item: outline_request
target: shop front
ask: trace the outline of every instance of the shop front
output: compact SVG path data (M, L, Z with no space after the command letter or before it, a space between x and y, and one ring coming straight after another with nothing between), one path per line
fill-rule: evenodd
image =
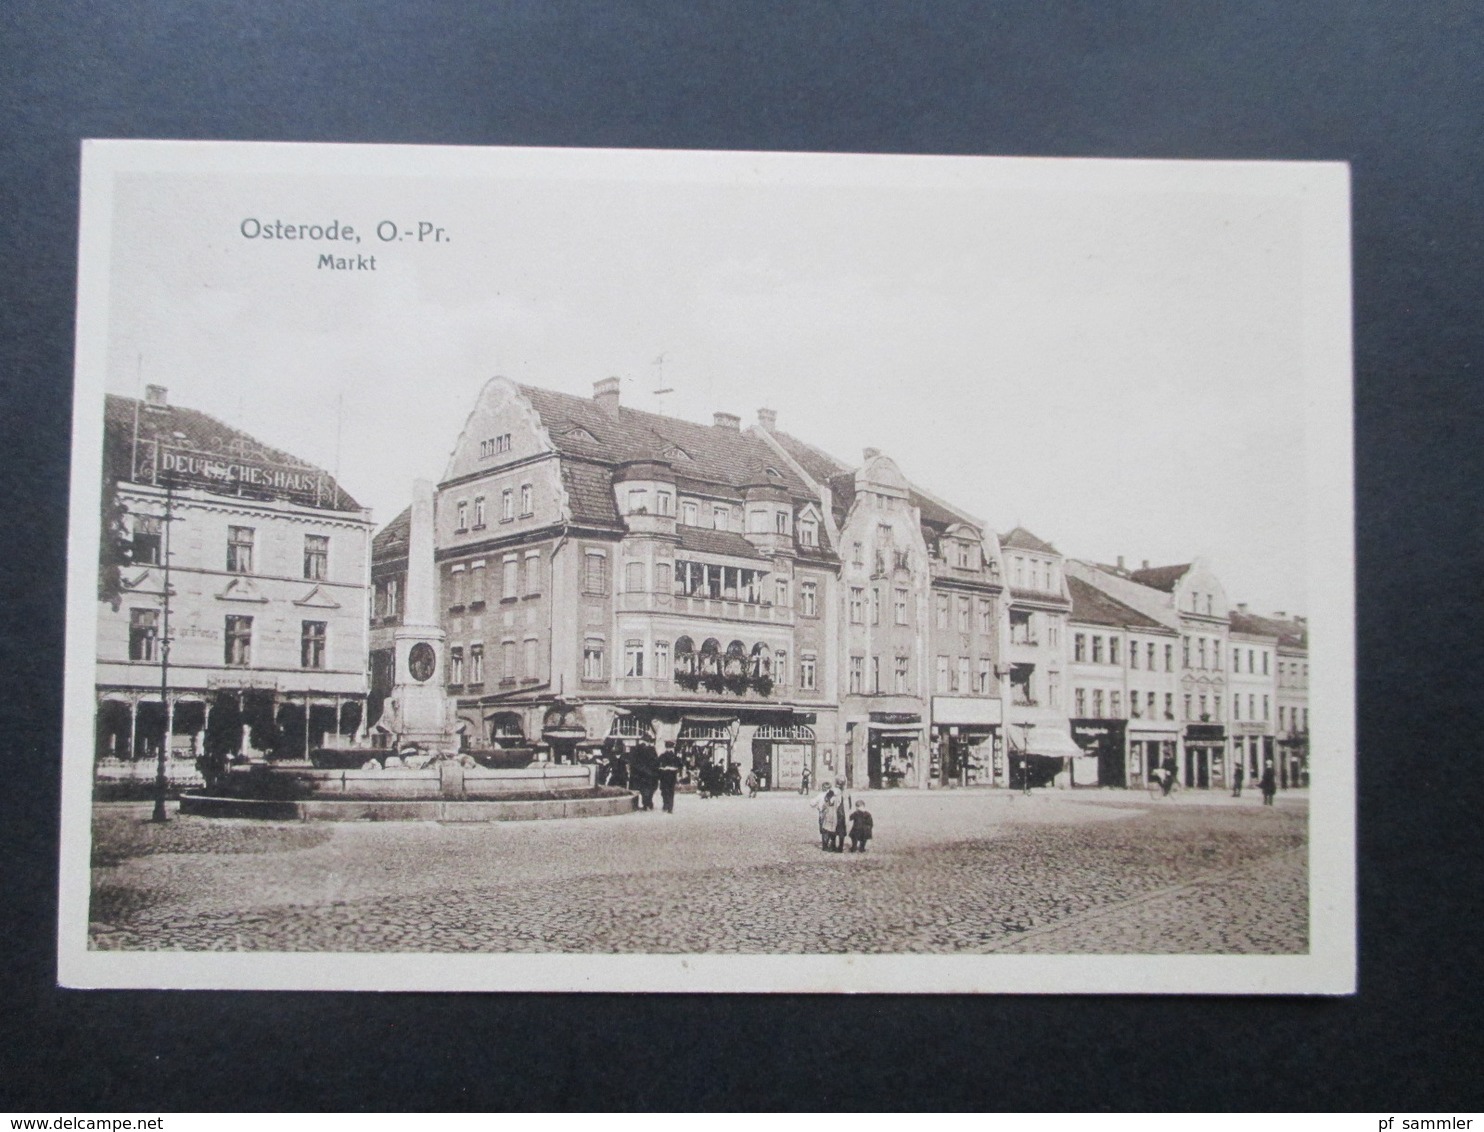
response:
M1152 772L1165 765L1177 767L1178 734L1171 732L1150 732L1131 729L1129 731L1126 785L1131 788L1141 788L1150 784Z
M1083 753L1086 760L1096 760L1096 782L1076 781L1073 785L1094 785L1124 787L1128 786L1128 776L1126 735L1127 723L1124 719L1071 719L1071 736Z
M1189 724L1186 728L1184 738L1183 785L1190 789L1207 789L1224 787L1226 781L1225 766L1226 733L1224 726L1217 724Z
M868 786L872 789L917 785L917 774L923 736L923 727L920 714L900 712L871 712L868 719L866 753ZM936 764L936 751L930 757Z
M1006 728L1010 750L1010 785L1017 790L1049 786L1096 785L1096 759L1089 757L1074 741L1065 727L1057 723L1012 722Z
M942 786L959 786L1002 784L1006 781L1002 735L1003 709L1000 699L965 697L934 696L932 702L933 779Z
M804 772L809 767L812 781L816 746L814 729L804 722L758 724L753 731L751 768L760 789L797 791L802 788Z

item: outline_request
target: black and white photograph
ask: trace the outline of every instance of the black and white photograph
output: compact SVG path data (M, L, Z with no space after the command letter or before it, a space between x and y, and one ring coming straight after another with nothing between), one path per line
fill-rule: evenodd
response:
M65 986L407 990L1349 993L1355 988L1354 698L1349 183L1341 164L96 141L84 145L69 563L59 971Z

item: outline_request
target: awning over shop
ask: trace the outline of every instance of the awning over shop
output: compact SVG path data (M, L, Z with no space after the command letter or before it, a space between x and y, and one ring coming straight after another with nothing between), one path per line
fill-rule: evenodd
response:
M1067 731L1050 725L1039 725L1031 728L1028 738L1023 729L1011 724L1008 730L1012 749L1019 752L1056 758L1067 757L1084 757L1087 753L1074 742Z
M922 732L922 726L918 724L884 724L872 722L868 724L869 730L879 735L888 735L920 737Z
M932 717L934 725L998 726L1002 721L1002 701L996 698L933 696L932 701Z

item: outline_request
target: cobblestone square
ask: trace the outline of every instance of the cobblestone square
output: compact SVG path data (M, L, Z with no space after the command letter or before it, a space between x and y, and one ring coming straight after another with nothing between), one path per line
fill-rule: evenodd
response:
M807 800L794 794L704 800L682 794L675 815L643 811L626 817L460 825L425 823L269 823L176 816L166 827L150 825L147 806L108 803L95 808L91 946L97 949L383 952L906 953L1302 953L1308 949L1306 798L1289 793L1268 809L1255 797L1187 794L1166 800L1122 793L886 792L864 795L876 818L876 837L866 855L822 853Z

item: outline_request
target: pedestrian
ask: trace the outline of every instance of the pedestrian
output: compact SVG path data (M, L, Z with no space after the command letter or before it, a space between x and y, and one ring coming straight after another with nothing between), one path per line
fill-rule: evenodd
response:
M740 796L742 791L742 783L739 764L733 761L728 764L726 775L726 786L728 794Z
M1271 760L1265 762L1264 769L1259 784L1265 806L1273 806L1277 787L1275 769Z
M809 769L806 765L802 771L800 793L802 795L807 796L809 792L811 783L811 774Z
M653 811L654 793L659 781L659 761L654 746L642 738L634 747L630 754L630 779L633 789L639 793L641 808L647 811Z
M746 783L749 798L755 799L757 795L759 786L757 773L755 769L747 774Z
M1175 784L1177 771L1176 763L1172 755L1166 758L1161 767L1162 775L1161 785L1163 796L1168 797Z
M1237 798L1241 797L1245 774L1243 765L1240 760L1235 763L1233 771L1233 788L1232 797Z
M839 822L843 819L842 800L832 784L826 783L825 787L813 803L819 815L818 821L822 851L837 851Z
M667 813L673 813L675 796L676 783L684 764L675 749L674 743L667 741L658 761L658 775L663 811Z
M608 770L608 784L618 788L629 788L628 757L624 744L619 738L610 736L604 743L610 744L608 756L609 761Z
M835 852L843 852L847 831L847 816L852 807L851 799L846 789L846 784L844 778L836 778L836 786L841 802L836 815L836 827Z
M849 834L851 852L866 852L867 844L873 834L873 819L863 800L857 800L849 818L850 824Z

